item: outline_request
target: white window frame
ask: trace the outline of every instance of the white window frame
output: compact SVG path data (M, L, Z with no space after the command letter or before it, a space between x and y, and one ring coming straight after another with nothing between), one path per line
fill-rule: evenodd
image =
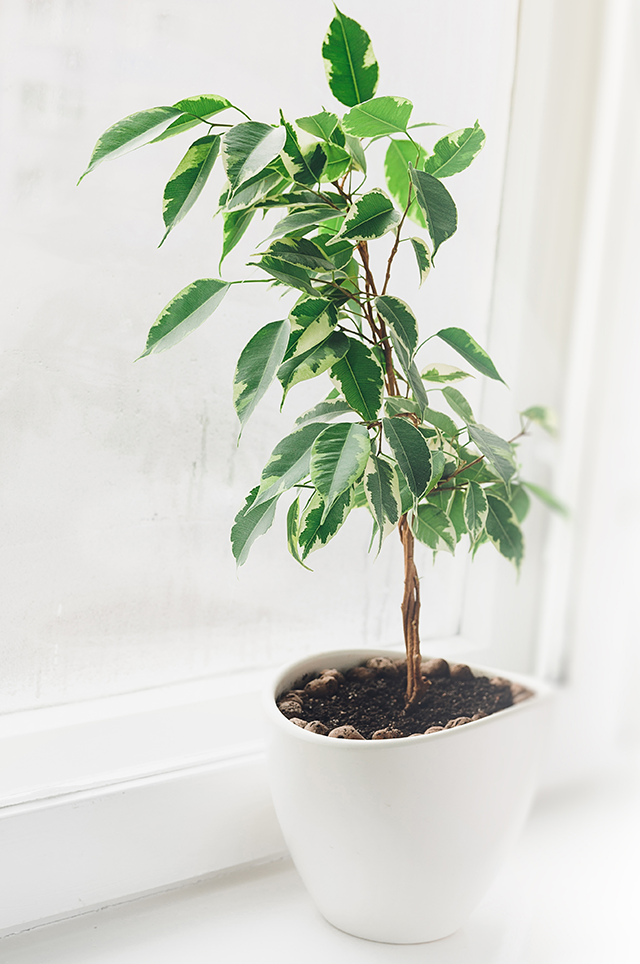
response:
M5 868L0 899L0 935L16 932L38 922L66 917L247 862L272 859L285 851L268 794L259 728L259 691L270 673L247 671L222 677L72 705L12 714L0 720L3 788L0 798L0 850ZM527 304L514 305L513 291L524 291L541 205L551 205L543 154L557 139L563 118L548 100L562 64L559 52L569 36L572 16L582 24L584 49L576 51L576 72L588 70L595 46L604 52L603 80L594 99L594 88L577 83L582 162L568 159L582 187L566 203L574 203L567 232L547 253L558 269L543 295L549 304L558 299L571 318L568 346L569 384L559 406L574 427L582 422L581 406L593 363L596 317L589 309L600 279L585 270L584 246L603 224L605 196L586 204L596 165L611 175L610 145L589 164L591 146L608 140L600 125L608 123L613 139L620 74L615 68L629 3L603 0L522 0L520 33L490 339L503 344L507 321L512 327L506 337L517 369L526 358ZM560 679L567 665L566 627L571 602L570 583L575 573L574 533L561 522L553 522L546 541L545 579L532 588L543 615L538 630L536 671L545 678ZM584 449L584 434L572 430L572 441L563 447L558 472L547 479L561 497L572 503ZM498 597L491 571L473 591L488 600L483 619L499 635L504 599ZM462 626L462 634L441 644L442 654L481 651L485 641ZM537 180L537 189L525 198L517 185ZM485 401L485 414L495 404L490 396ZM511 599L506 607L512 617L515 602ZM43 775L42 760L51 765Z

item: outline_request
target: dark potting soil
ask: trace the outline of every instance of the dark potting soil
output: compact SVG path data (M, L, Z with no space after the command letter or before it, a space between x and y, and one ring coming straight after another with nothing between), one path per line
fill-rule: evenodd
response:
M341 674L330 668L314 677L308 676L296 682L293 688L279 696L278 704L282 712L297 725L328 735L352 739L400 738L423 733L432 727L449 728L495 713L534 694L519 685L502 678L474 677L466 665L449 664L442 660L431 660L424 664L427 691L417 706L405 712L406 678L406 664L400 660L370 660L386 664L373 668L365 664ZM327 676L333 676L337 685L326 685ZM435 668L433 676L428 673L430 665ZM340 727L348 729L330 733Z

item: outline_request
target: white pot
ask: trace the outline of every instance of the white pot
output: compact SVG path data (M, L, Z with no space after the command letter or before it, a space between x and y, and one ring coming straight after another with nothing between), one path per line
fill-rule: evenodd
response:
M290 723L278 710L274 700L306 674L332 666L344 670L376 655L398 657L398 653L354 650L324 653L282 668L264 696L269 728L269 767L275 809L296 868L322 915L338 929L362 938L389 943L417 943L441 939L459 929L482 898L524 822L535 787L537 767L549 714L551 690L538 681L509 672L509 678L535 691L536 696L481 720L425 736L373 741L341 740L315 734ZM500 675L495 671L472 666L475 675Z

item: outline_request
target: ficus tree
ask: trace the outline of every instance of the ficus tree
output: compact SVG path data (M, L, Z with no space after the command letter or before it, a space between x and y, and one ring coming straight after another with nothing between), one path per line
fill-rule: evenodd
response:
M240 355L234 376L233 399L241 430L273 381L279 380L284 399L298 383L327 374L334 386L314 407L300 415L291 432L277 444L233 524L230 543L238 565L243 564L255 539L271 527L280 499L292 492L286 517L287 547L302 567L311 552L329 543L354 509L364 509L372 516L372 545L378 552L390 531L397 528L404 553L404 591L401 608L407 656L407 707L422 698L419 627L420 584L413 553L416 538L434 551L453 552L464 537L473 553L487 541L518 568L523 556L522 521L529 507L528 490L557 508L550 493L520 479L515 443L533 421L552 431L551 413L536 406L521 413L521 432L507 441L479 422L458 386L475 372L490 379L503 381L490 357L468 332L458 327L440 328L421 341L418 321L410 306L393 293L393 266L402 245L415 261L419 286L428 278L440 247L457 231L457 209L445 181L465 170L483 147L485 136L478 123L440 138L429 151L417 141L418 129L431 125L412 121L412 102L403 96L377 95L379 67L365 29L337 9L321 48L330 90L347 113L323 109L291 121L281 111L268 122L256 121L221 95L201 95L135 113L112 125L98 140L84 176L105 160L186 132L198 134L164 187L164 241L197 200L219 157L227 179L217 208L222 225L222 254L217 273L260 211L276 221L249 265L263 272L262 281L291 291L296 298L285 318L268 322L254 334ZM170 348L208 319L233 286L248 281L208 277L192 281L165 306L149 331L144 356ZM384 148L385 189L368 183L367 152ZM431 350L433 338L445 343L462 359L463 368L421 358ZM383 269L376 275L370 258L373 244L384 249Z

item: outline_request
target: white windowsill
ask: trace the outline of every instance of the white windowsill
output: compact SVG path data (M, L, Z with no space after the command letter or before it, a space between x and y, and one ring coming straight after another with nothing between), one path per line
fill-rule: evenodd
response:
M288 860L239 869L168 892L158 894L2 939L0 957L6 964L167 964L179 959L198 964L213 960L260 961L303 960L311 964L329 961L347 964L393 961L445 964L600 964L605 960L634 964L638 959L637 909L640 897L636 868L640 859L640 834L637 817L640 808L640 760L621 760L587 781L544 793L539 799L513 856L467 925L454 936L430 945L397 946L373 944L340 933L319 917Z

